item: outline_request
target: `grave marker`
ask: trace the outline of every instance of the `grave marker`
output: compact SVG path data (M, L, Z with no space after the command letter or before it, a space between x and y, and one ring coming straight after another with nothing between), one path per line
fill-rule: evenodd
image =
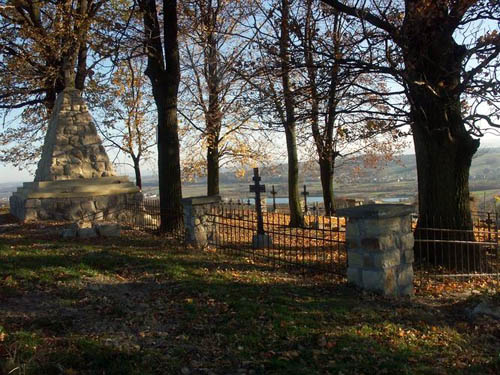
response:
M263 219L262 214L261 197L261 193L265 192L265 185L260 185L261 178L259 174L258 168L254 168L254 176L253 178L254 184L249 186L250 188L250 192L255 193L255 204L257 216L257 234L264 234Z
M273 212L277 211L276 210L276 204L275 197L277 193L275 190L274 184L273 186L272 184L272 189L271 193L273 197Z
M306 188L306 185L304 185L303 188L303 192L301 193L304 197L304 210L306 214L308 211L307 201L307 197L309 194L309 193Z
M261 197L261 193L265 193L265 185L260 185L261 178L259 174L258 168L254 168L254 176L253 178L254 184L250 186L250 192L255 193L255 204L257 216L257 233L253 236L252 241L252 245L254 249L264 248L272 246L272 238L264 232L264 227L262 210Z

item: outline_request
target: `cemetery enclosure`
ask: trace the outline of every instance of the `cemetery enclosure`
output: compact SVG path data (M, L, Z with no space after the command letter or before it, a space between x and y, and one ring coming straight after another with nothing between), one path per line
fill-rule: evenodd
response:
M263 248L257 249L252 246L252 238L257 231L258 221L254 207L249 205L222 203L211 208L206 219L213 223L214 234L209 241L210 246L230 254L251 255L271 262L276 266L293 265L337 274L344 275L347 267L347 259L345 247L345 218L327 217L317 215L305 216L307 228L289 228L290 215L283 213L263 212L263 219L264 231L273 241ZM122 218L122 223L137 229L149 231L157 231L160 221L160 209L158 200L145 200L140 203L129 202L122 207L123 215L117 215ZM181 229L169 234L177 239L183 239L185 233ZM129 220L133 217L138 220Z
M249 207L243 205L225 204L213 209L210 215L215 225L216 233L211 244L217 248L229 253L248 255L266 260L277 266L284 265L298 266L304 270L308 269L337 274L344 276L347 268L347 255L345 245L345 218L329 217L315 215L305 216L306 228L293 228L289 227L290 215L276 212L264 212L262 216L264 233L270 237L268 243L257 245L254 240L258 225L257 213Z
M263 212L264 232L271 237L271 241L262 248L256 248L252 243L257 230L258 221L254 206L240 203L220 203L209 210L207 220L213 223L213 233L208 242L209 246L229 254L251 256L278 266L296 266L305 271L306 269L345 276L347 265L347 258L345 246L345 236L346 222L344 218L322 216L317 213L305 216L306 228L292 228L288 226L290 219L288 213L276 212ZM424 241L416 239L416 243L422 244L416 249L414 266L417 277L433 277L449 276L453 277L490 276L499 277L500 273L499 233L495 214L476 213L474 217L474 241L446 240L446 230L434 228L427 228L433 236ZM159 205L157 200L145 200L139 204L129 203L120 209L124 211L122 223L138 229L157 231L159 224ZM465 247L477 255L471 258L463 258L459 250ZM437 262L445 253L449 260L447 267L438 266ZM170 235L181 240L185 234L183 228ZM416 226L417 217L415 215L412 224L414 230ZM138 217L135 221L126 220L132 217ZM132 211L141 215L130 215ZM438 256L431 256L432 252Z

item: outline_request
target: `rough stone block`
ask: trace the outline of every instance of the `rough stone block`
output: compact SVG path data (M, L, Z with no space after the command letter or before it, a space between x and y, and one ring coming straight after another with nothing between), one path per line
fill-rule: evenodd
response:
M394 267L399 265L401 260L400 252L397 248L393 250L389 250L382 252L378 253L374 253L371 255L373 259L374 266L377 268L382 268L384 269Z
M414 261L414 249L409 249L411 250L402 250L401 254L401 264L412 264Z
M38 218L37 210L32 208L27 208L24 210L24 214L22 220L23 221L28 222L32 221L36 221Z
M119 224L115 223L96 223L94 226L98 235L105 237L119 237L121 233L121 228Z
M362 270L362 284L365 289L380 292L385 295L397 295L397 288L395 270L391 268L392 269L378 270Z
M413 283L412 283L402 287L399 287L398 294L400 296L413 296L414 294L414 287Z
M38 216L40 220L47 220L51 218L51 215L47 212L48 211L42 208L39 208L38 211Z
M93 216L93 220L96 221L103 221L104 219L104 213L103 211L100 211L96 212Z
M83 220L85 216L79 205L80 204L75 204L66 209L63 212L64 218L65 220L74 221Z
M363 238L361 241L361 247L367 250L374 251L384 251L393 249L396 247L396 243L395 239L393 235L386 235L382 236L369 238Z
M413 268L411 264L409 265L402 265L398 267L398 272L397 281L399 288L404 287L408 285L413 285Z
M207 234L204 227L200 225L196 226L195 227L193 233L194 237L193 239L193 243L197 248L202 249L206 248L208 245L208 241Z
M397 244L400 249L405 250L413 249L414 247L414 237L413 233L406 233L408 234L401 235L398 240L398 244Z
M38 199L27 199L25 203L25 208L36 208L41 206L41 201Z
M374 256L371 254L364 254L363 259L363 268L374 268L375 266Z
M96 198L95 203L96 208L99 210L101 210L107 208L109 203L109 197L105 196L101 196L101 197Z
M81 203L81 207L85 214L93 213L97 210L93 201L85 201Z
M413 232L412 227L412 219L411 215L409 215L401 217L401 224L400 222L401 228L401 233L411 233Z
M348 250L348 267L361 268L363 267L364 263L364 259L362 254L360 254L356 251L354 251L350 250L349 252Z
M93 238L97 237L97 233L95 228L82 228L78 230L78 237L83 238Z
M77 236L77 232L74 228L70 227L70 228L63 229L61 233L61 237L65 239L69 238L73 238Z
M376 237L387 234L396 233L401 231L401 217L393 217L391 218L379 218L367 219L363 220L360 224L360 232L363 237Z
M363 286L362 281L362 277L361 270L357 268L348 267L347 272L347 278L348 282L352 283L360 287L362 287Z

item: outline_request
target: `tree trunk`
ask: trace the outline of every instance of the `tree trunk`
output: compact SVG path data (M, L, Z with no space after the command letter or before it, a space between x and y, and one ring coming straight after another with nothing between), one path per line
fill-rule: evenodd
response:
M206 45L204 58L207 69L205 75L208 87L208 110L206 114L206 135L208 143L207 152L207 195L219 195L219 139L222 122L222 118L219 93L220 88L217 53L218 53L217 41L213 31L217 20L214 14L215 10L209 7L203 19L205 27L209 30L206 36Z
M431 14L438 16L434 20L420 19L422 15L418 8L410 8L405 27L409 36L404 53L406 71L408 76L408 86L411 115L411 122L417 163L419 219L415 235L416 241L416 256L442 266L465 269L459 265L468 263L474 268L478 255L478 249L462 241L474 241L473 226L469 202L469 171L472 158L479 146L479 140L473 139L467 131L463 120L460 93L456 88L460 81L461 63L463 59L463 49L453 41L452 35L436 26L442 23L438 10ZM444 229L440 231L430 231L425 228Z
M479 270L484 266L480 264L481 255L480 248L469 242L474 242L473 224L470 210L469 173L472 158L478 146L478 142L473 140L470 136L458 137L451 137L446 131L438 137L434 134L423 131L423 126L415 124L413 128L418 177L418 189L419 217L415 237L416 241L415 252L417 260L428 262L436 266L443 266L450 270L471 271Z
M207 151L207 195L219 195L219 152L217 143L213 143L208 146Z
M288 162L288 183L289 205L291 219L290 220L290 227L304 227L304 218L300 203L299 184L299 167L297 149L295 127L288 126L285 130L287 148Z
M320 170L320 174L324 206L326 216L332 216L335 210L334 203L333 179L334 173L334 167L333 163L329 160L320 158L319 162Z
M299 183L299 170L296 139L295 104L292 92L290 86L290 82L289 41L289 0L282 0L282 8L280 46L281 70L285 110L285 121L284 125L286 138L288 161L288 188L289 192L290 224L291 227L304 227L304 222L303 213L300 206Z
M160 232L168 232L179 228L182 223L182 207L181 200L182 196L178 133L177 124L177 90L170 84L165 83L167 94L164 98L164 100L156 101L158 112L158 165L161 221Z
M163 0L164 25L162 38L156 4L156 0L142 0L140 4L145 28L148 59L146 74L151 80L153 94L157 108L158 116L158 164L160 203L160 213L161 217L160 232L166 232L178 229L182 223L181 182L177 112L177 99L180 76L179 55L177 37L177 0ZM162 39L165 43L162 49Z
M87 60L88 48L86 40L83 40L78 53L78 57L76 69L75 86L78 90L83 91L85 88L85 80L87 76L87 63L86 65Z
M134 168L136 184L137 187L142 190L142 179L140 167L140 160L137 158L133 158Z

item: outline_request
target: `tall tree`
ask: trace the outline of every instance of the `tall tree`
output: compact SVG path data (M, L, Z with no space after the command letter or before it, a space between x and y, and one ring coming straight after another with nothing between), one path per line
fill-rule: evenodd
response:
M181 179L177 111L177 102L180 77L179 51L178 44L177 0L162 0L160 9L163 15L163 24L159 21L157 4L155 0L140 0L139 4L143 14L147 60L146 74L150 80L158 114L158 126L157 130L158 142L158 166L160 201L161 219L160 230L164 232L178 228L182 220L181 187Z
M370 154L383 152L386 158L398 152L403 144L398 137L399 131L395 127L405 122L395 119L395 113L387 103L389 94L375 96L371 93L375 90L384 91L385 79L379 75L367 75L363 69L340 62L362 55L366 62L370 60L370 52L358 47L363 44L364 36L357 24L342 14L332 9L325 9L311 0L306 0L302 10L294 20L294 29L302 55L297 65L305 67L300 104L300 117L310 123L311 131L302 134L313 139L317 152L325 211L328 216L334 212L333 177L338 157L347 157L356 154ZM388 136L391 142L385 142Z
M206 148L206 155L202 159L197 149L195 159L187 163L188 169L207 172L207 195L219 195L219 170L222 163L230 161L249 162L260 157L253 146L260 144L252 141L252 136L249 131L256 128L256 124L252 120L252 110L242 100L243 93L248 89L248 85L232 68L250 43L243 35L248 32L248 27L243 26L244 22L253 12L253 3L225 0L191 0L183 2L183 23L185 30L182 36L181 51L181 64L183 72L183 79L181 83L180 112L191 131L186 134L200 133L191 139ZM203 160L205 164L202 169L192 168L195 163Z
M290 22L291 0L277 0L270 2L262 2L260 6L259 15L252 20L256 38L252 42L252 46L246 55L246 59L242 59L237 66L237 71L250 85L252 90L246 93L247 97L247 102L256 108L260 120L274 132L280 131L285 133L288 167L288 188L289 206L291 219L289 224L293 227L300 227L304 225L303 213L300 205L299 184L299 164L297 139L296 96L298 91L297 82L297 73L294 69L294 51L291 47L291 37Z
M157 121L153 100L148 83L148 79L143 72L146 61L143 57L134 58L130 57L120 62L113 73L110 84L102 86L100 92L101 98L97 103L97 107L93 109L97 114L96 124L107 145L131 159L131 163L127 163L132 166L135 174L136 186L142 189L142 179L141 166L144 161L152 157L153 148L156 147L156 127Z
M419 200L419 226L425 227L430 225L452 229L472 230L472 222L469 204L469 171L472 158L479 146L479 140L475 137L483 134L482 126L499 126L494 117L499 114L499 106L498 75L500 67L500 36L495 27L500 18L500 5L499 1L477 0L446 0L367 1L357 2L355 6L336 0L321 0L326 4L358 20L373 37L368 38L371 48L385 49L385 63L381 69L400 78L404 85L410 111L410 119L417 161ZM467 102L480 100L484 105L467 108Z

